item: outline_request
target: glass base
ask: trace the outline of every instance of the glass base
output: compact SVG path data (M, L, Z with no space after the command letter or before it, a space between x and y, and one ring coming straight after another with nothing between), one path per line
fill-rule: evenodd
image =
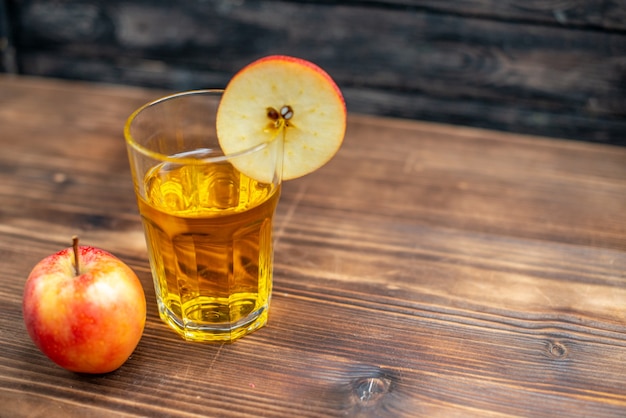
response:
M159 314L162 320L184 339L188 341L199 342L232 342L266 325L268 318L268 306L266 305L261 307L255 311L249 312L247 316L235 322L208 322L206 321L198 322L190 320L182 320L175 315L162 301L157 300L159 310ZM222 315L218 312L209 315L216 319Z

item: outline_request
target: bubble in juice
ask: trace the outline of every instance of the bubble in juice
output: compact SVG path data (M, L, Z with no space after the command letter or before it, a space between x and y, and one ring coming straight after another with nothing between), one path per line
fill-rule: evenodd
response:
M280 192L280 186L258 182L237 171L229 162L225 161L219 163L186 165L169 162L157 166L147 173L145 180L145 197L138 197L139 208L145 228L160 316L186 339L200 341L232 341L264 325L267 319L272 283L272 220Z

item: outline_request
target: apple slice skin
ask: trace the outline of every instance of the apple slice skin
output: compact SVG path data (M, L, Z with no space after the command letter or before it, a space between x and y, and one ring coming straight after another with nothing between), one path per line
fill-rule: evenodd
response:
M40 261L32 270L25 284L23 302L23 314L26 328L35 345L55 363L70 371L95 374L108 373L120 367L134 351L142 335L146 317L146 301L142 286L132 269L108 252L90 246L80 246L81 274L76 276L74 270L72 248L67 248Z
M218 110L217 130L221 145L227 154L239 152L273 140L282 133L272 128L272 121L268 117L268 108L278 111L284 106L292 106L294 115L284 133L283 179L288 180L303 176L321 167L333 157L341 146L346 131L347 109L342 93L331 77L319 66L303 59L281 55L272 55L253 62L242 69L233 77L226 87ZM264 175L261 171L262 163L257 159L238 168L252 177L258 178ZM254 168L260 169L254 174Z

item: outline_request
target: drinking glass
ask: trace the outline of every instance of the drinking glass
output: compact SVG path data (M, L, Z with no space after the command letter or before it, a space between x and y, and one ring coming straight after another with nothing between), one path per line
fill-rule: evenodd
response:
M143 224L160 318L185 339L192 341L234 341L265 325L267 321L272 287L273 253L272 227L275 210L280 196L282 165L282 141L263 142L252 148L228 156L222 151L216 131L216 115L222 90L199 90L174 94L147 104L135 111L126 122L124 132L139 211ZM248 176L244 167L254 165L254 178Z

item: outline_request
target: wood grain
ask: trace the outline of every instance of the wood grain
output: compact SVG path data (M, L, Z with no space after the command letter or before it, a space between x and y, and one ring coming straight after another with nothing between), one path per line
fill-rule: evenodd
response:
M15 45L20 71L27 74L100 81L182 90L191 88L224 86L233 74L250 61L264 55L279 53L301 56L319 64L336 79L345 93L350 111L600 142L625 144L626 112L624 73L626 54L626 1L596 1L561 0L555 1L480 0L443 2L427 0L305 2L301 1L216 1L212 2L178 1L176 5L143 1L82 1L67 3L32 0L15 3L10 10L15 29Z
M344 147L328 165L308 176L285 184L277 215L275 282L269 326L229 346L184 343L159 320L121 132L125 118L137 106L164 93L160 91L0 75L0 261L0 304L0 401L4 415L15 417L122 416L326 417L330 416L423 417L540 417L571 416L622 417L626 412L626 148L351 114ZM147 327L136 351L122 368L105 376L82 376L62 370L45 358L28 339L21 317L21 293L27 274L39 259L66 246L73 234L81 235L83 242L109 249L130 265L142 280L148 301Z
M621 30L626 29L626 2L622 0L596 1L560 0L508 0L504 1L482 0L449 1L445 2L433 0L365 0L366 3L379 4L384 4L390 7L424 9L439 13L446 13L464 16L474 16L493 20L512 21L523 21L548 25L559 25L567 27L594 28ZM332 2L336 3L347 3L345 2Z

